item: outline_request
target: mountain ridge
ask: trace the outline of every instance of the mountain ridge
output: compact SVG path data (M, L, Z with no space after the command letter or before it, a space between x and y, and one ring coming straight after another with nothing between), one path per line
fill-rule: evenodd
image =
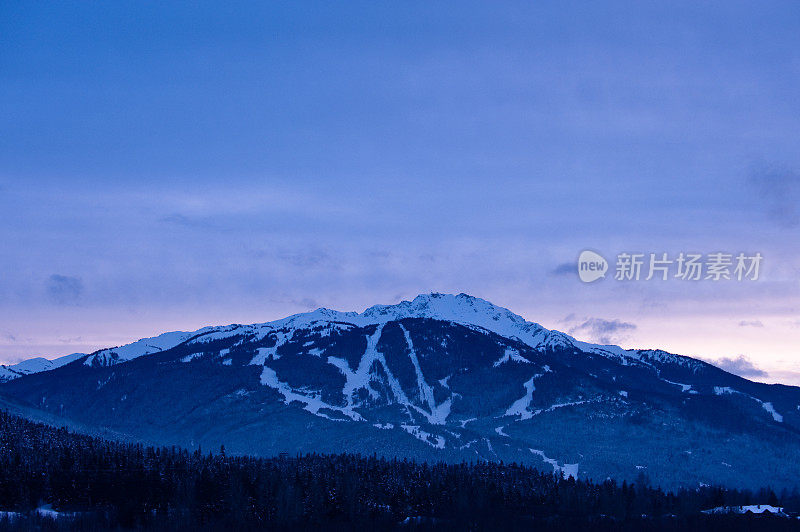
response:
M464 295L429 294L395 305L375 305L360 313L320 309L261 324L206 327L194 332L174 332L86 355L56 369L25 375L0 385L0 401L26 410L28 416L55 416L81 426L160 443L209 448L225 445L228 452L271 456L284 452L350 452L435 461L487 460L525 463L579 478L635 479L642 471L665 486L711 484L796 486L800 465L793 458L800 450L800 388L754 383L697 360L656 350L632 350L581 342L564 333L548 330L490 302Z
M36 361L48 361L40 356L14 365L0 365L0 382L10 380L27 374L54 369L84 356L86 365L107 365L119 363L174 347L184 342L204 335L232 333L244 328L259 329L303 325L319 321L339 321L361 326L377 324L402 318L424 318L439 319L464 325L481 327L506 337L516 338L533 347L576 347L582 350L610 356L627 356L638 360L639 353L656 352L673 357L681 357L701 362L697 359L656 349L625 349L615 345L599 344L581 341L563 332L546 328L535 322L528 321L507 309L493 304L483 299L463 293L457 295L434 293L417 295L413 300L404 300L396 304L370 306L360 313L352 311L339 311L322 307L309 312L295 314L275 320L261 323L206 326L194 331L170 331L119 346L100 349L89 354L76 353L52 360L53 364L40 363L37 370L31 365Z

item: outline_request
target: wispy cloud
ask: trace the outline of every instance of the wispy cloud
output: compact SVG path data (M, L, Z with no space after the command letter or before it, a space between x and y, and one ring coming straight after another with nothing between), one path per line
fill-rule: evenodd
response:
M182 226L191 227L203 225L196 220L195 220L185 215L178 213L175 213L159 218L159 221L166 224Z
M764 377L769 376L767 372L755 366L748 358L743 355L740 355L735 358L730 358L726 357L714 360L712 363L721 369L742 377Z
M592 340L604 344L617 344L629 338L631 332L638 328L635 324L617 319L610 320L599 318L584 318L581 322L569 329L568 334L580 337L587 337ZM574 321L574 316L569 316L564 320L569 321Z
M45 286L48 297L50 301L57 305L68 306L76 305L79 303L84 290L82 281L79 277L67 276L59 274L52 274L48 279Z
M741 320L738 325L741 327L750 327L763 328L764 324L759 320Z
M550 271L550 275L557 276L567 276L576 274L576 265L573 261L560 264Z
M769 217L779 225L786 228L792 228L800 226L800 173L786 168L776 167L761 167L753 170L750 175L750 182L756 189Z
M274 258L292 267L303 269L309 269L325 267L331 269L338 268L331 256L324 250L311 247L307 249L284 250L276 253Z
M314 309L319 307L317 301L311 298L303 298L298 300L291 300L292 303L305 308L310 309Z

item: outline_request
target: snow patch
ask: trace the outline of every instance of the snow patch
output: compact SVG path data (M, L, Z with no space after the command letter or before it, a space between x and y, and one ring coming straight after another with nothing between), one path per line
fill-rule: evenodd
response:
M268 347L257 348L255 357L250 361L250 365L264 365L269 360L276 360L281 357L277 353L278 348L290 341L295 331L278 331L275 333L276 337L276 342L274 346Z
M783 416L777 412L771 402L765 402L757 398L733 389L729 387L714 387L714 391L715 395L734 394L742 395L755 401L761 405L763 409L770 413L774 421L781 423L783 420Z
M267 366L264 366L260 379L261 384L277 390L284 398L284 403L288 405L293 402L297 401L305 405L304 410L318 416L337 421L341 419L330 417L319 410L325 409L338 412L355 421L365 421L361 415L349 408L342 408L322 401L320 392L312 392L300 393L294 390L286 383L279 381L278 377L275 371Z
M437 405L434 396L432 387L426 382L409 333L401 324L400 327L404 334L409 351L409 357L415 370L420 398L428 406L429 412L420 412L427 418L429 423L436 425L444 425L450 413L452 402L452 398L448 398L442 403Z
M553 467L555 473L563 474L566 479L571 477L577 479L578 475L579 463L571 464L565 464L561 465L554 459L547 457L543 451L530 448L530 452L541 457L543 461L549 464Z
M419 440L438 449L445 449L445 439L441 436L431 434L420 429L420 426L402 424L401 427L407 432Z
M379 326L374 334L367 339L367 346L356 369L352 371L346 359L329 356L327 362L337 367L345 377L346 381L342 392L349 408L361 406L355 402L354 397L356 391L362 389L366 390L372 398L377 398L378 394L370 385L370 372L374 363L381 365L387 377L390 389L396 401L401 404L408 407L411 403L399 383L390 370L383 354L377 350L377 345L382 334L383 326Z
M748 512L755 514L760 514L769 513L775 515L786 516L783 507L778 507L770 505L747 505L745 506L727 506L717 507L707 510L703 510L702 513L707 514L744 514Z
M521 356L517 350L507 347L502 357L493 363L493 367L497 367L503 364L510 362L524 363L528 364L532 362Z
M691 384L687 384L675 382L662 378L661 379L661 380L670 384L675 385L681 387L681 391L685 393L691 393L692 389L692 385Z
M763 402L762 405L763 408L772 415L773 419L777 422L783 422L783 416L776 411L773 406L771 402Z
M468 418L470 419L460 420L459 419L459 423L461 428L465 428L467 423L474 421L477 421L478 418Z
M530 407L535 389L534 380L542 375L540 374L536 374L523 384L526 391L525 395L521 398L515 401L505 412L504 416L520 416L520 420L524 420L532 418L535 415L539 413L539 411L531 411Z
M574 401L562 403L557 403L552 405L543 411L546 412L551 412L559 408L562 408L570 406L575 406L584 404L592 402L597 402L601 399L598 398L593 400L584 400Z
M193 353L189 355L183 357L179 360L183 363L187 363L192 361L203 356L205 354L201 352L199 353Z

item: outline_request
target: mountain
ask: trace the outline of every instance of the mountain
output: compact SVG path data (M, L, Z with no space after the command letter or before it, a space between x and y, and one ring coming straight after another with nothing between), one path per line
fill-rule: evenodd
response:
M378 305L359 313L322 309L263 324L207 327L194 332L174 332L86 355L53 370L21 376L0 385L0 400L28 417L56 418L86 430L112 432L133 440L207 448L225 447L229 453L271 456L284 452L356 453L455 462L466 460L514 461L582 478L648 479L665 487L717 484L741 487L796 487L800 469L800 388L752 382L698 360L655 350L630 350L581 342L563 333L550 330L481 299L465 295L428 294L394 305Z
M86 353L73 353L52 360L40 357L29 359L13 365L0 365L0 382L11 380L25 375L52 370L86 356Z

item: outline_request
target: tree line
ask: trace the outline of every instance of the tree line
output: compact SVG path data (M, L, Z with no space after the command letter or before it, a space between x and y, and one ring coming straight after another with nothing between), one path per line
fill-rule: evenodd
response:
M766 488L756 492L710 487L669 492L650 486L643 475L637 483L567 479L523 465L485 462L452 464L432 464L370 456L313 454L267 458L228 455L223 448L215 452L189 451L176 447L154 447L98 439L0 412L0 510L18 515L0 519L0 526L11 529L200 529L395 528L529 528L540 529L655 530L720 528L726 530L795 529L798 519L701 514L701 510L720 506L767 504L786 507L788 511L800 511L800 494L796 491L777 494ZM53 520L35 512L45 504L66 516Z

